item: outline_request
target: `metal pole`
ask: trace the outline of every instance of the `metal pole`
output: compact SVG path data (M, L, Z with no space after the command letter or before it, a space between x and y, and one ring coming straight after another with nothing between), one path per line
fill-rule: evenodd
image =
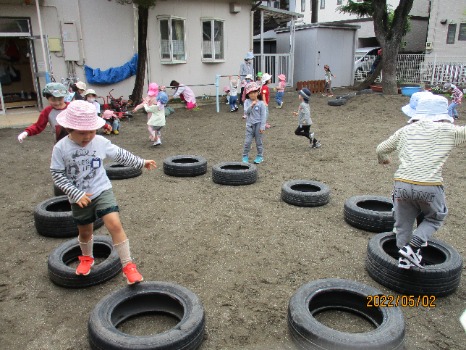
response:
M437 54L434 54L434 61L432 71L431 82L431 86L433 85L434 77L436 68L436 64Z
M216 87L216 112L218 113L220 112L219 103L219 83L220 75L217 74L216 77L215 85Z
M45 49L44 38L42 27L40 9L39 4L39 0L35 0L36 5L39 28L41 40L41 44L44 62L45 70L45 75L46 83L49 83L50 81L49 71L47 63L47 58Z
M265 62L263 42L263 38L264 32L263 33L264 21L264 11L262 10L260 10L260 43L261 61L261 65L260 70L263 74L264 72L265 66Z

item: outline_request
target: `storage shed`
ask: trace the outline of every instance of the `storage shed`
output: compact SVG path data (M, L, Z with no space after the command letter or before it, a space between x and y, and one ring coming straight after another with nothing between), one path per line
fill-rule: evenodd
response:
M295 33L294 68L293 80L295 83L299 81L318 80L324 79L324 65L328 64L335 77L332 82L333 87L353 85L354 50L357 38L357 29L360 27L356 25L323 23L316 23L314 24L296 26ZM289 28L284 29L277 29L277 52L285 52L290 44Z

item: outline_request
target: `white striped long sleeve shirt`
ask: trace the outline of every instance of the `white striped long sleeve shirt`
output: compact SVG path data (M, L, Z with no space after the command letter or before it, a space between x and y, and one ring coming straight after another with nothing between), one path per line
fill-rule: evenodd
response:
M97 134L92 141L84 147L82 147L66 137L59 141L53 148L51 164L50 169L54 183L68 196L70 203L77 203L85 193L91 193L90 199L98 197L102 192L112 187L111 183L104 168L103 159L110 158L122 165L141 169L144 165L144 160L121 148L113 144L107 139Z
M441 185L443 181L442 172L443 166L454 147L466 141L466 126L456 126L450 123L443 122L421 121L417 121L402 128L397 131L388 139L378 145L376 151L380 163L389 159L388 154L394 151L398 152L400 164L394 175L395 180L416 184L425 185Z

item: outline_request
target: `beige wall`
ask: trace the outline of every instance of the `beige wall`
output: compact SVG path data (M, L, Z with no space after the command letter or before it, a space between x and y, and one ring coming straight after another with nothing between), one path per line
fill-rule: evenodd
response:
M466 23L466 0L432 0L432 6L427 41L433 43L433 49L428 51L429 55L455 58L456 57L461 58L463 62L466 58L466 41L458 41L458 35L460 23ZM446 44L448 28L450 23L456 23L457 25L455 36L455 44ZM442 20L446 20L445 24L440 23Z
M167 85L174 79L186 84L197 85L214 84L216 74L224 75L237 74L246 52L250 50L251 26L250 15L251 2L247 0L235 0L241 7L240 13L230 13L230 0L158 0L155 7L151 8L149 14L148 44L149 50L149 80L162 84ZM98 0L44 0L40 9L41 13L43 32L51 38L61 38L60 21L76 22L80 60L75 68L78 79L85 81L83 64L104 70L122 65L129 61L137 50L135 44L136 33L134 5L120 5L116 1ZM181 17L186 20L186 47L187 63L166 65L160 63L160 42L157 15L169 15ZM225 61L220 63L201 63L201 17L208 17L225 21ZM33 34L40 35L35 5L0 5L1 17L27 17L31 19ZM100 95L106 96L109 90L114 88L113 96L127 96L132 92L134 76L117 84L90 86ZM51 55L52 72L57 80L67 76L67 65L62 51ZM215 85L192 87L197 95L215 94ZM36 42L35 53L40 70L44 70L44 60L39 42ZM226 78L222 78L220 87L226 84ZM45 78L41 78L41 86L45 86Z

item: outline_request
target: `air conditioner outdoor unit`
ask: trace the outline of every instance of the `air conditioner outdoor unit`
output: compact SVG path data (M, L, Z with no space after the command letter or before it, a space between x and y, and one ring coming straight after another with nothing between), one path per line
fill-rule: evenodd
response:
M431 42L426 42L425 48L428 50L432 50L433 48L433 43Z

